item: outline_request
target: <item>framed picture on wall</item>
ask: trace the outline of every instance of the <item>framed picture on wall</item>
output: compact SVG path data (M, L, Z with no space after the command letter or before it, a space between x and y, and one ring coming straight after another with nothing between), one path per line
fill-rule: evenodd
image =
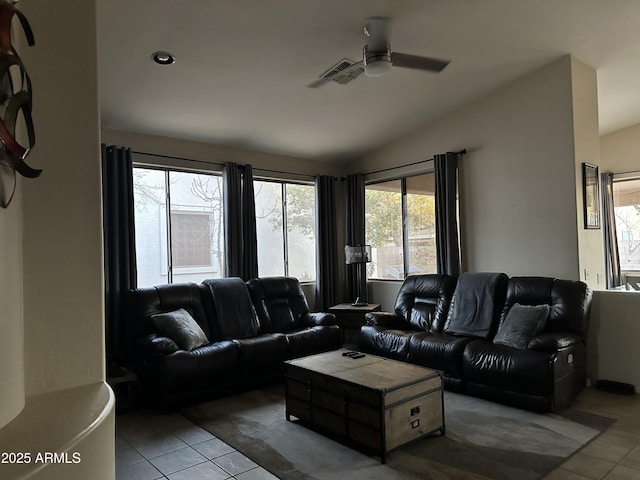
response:
M600 224L599 177L598 172L598 166L585 163L582 164L583 188L584 229L600 229Z

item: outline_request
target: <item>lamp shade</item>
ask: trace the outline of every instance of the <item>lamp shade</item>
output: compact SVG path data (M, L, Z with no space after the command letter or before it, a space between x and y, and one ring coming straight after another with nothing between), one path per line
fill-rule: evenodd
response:
M366 263L371 262L372 253L371 252L371 245L346 245L345 248L345 264L351 264Z

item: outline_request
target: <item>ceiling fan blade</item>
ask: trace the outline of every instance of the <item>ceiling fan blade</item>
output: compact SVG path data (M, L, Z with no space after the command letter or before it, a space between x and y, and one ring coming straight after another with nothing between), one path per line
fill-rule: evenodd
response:
M392 52L391 59L393 66L407 68L438 72L442 71L450 62L449 61L432 58L400 53Z
M321 77L307 85L308 88L317 88L322 86L326 83L330 82L332 78L329 78Z
M385 17L371 17L364 29L365 34L369 39L367 45L369 51L374 52L386 51L389 45L388 32L389 19Z

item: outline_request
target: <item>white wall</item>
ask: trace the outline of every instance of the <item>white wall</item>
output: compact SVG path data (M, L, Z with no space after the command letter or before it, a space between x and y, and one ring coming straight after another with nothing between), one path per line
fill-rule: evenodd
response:
M469 153L460 160L461 231L463 266L467 271L502 271L512 275L544 275L579 279L577 240L575 161L573 147L571 57L565 57L497 91L450 114L350 165L350 171L369 171L413 162L430 157L434 154L466 148Z
M589 284L592 289L597 290L606 289L606 281L604 275L604 246L602 229L584 229L583 209L582 166L584 162L596 165L600 164L600 147L598 121L597 79L595 70L575 59L571 59L572 77L573 130L576 186L577 224L580 279Z
M640 332L640 293L633 292L600 291L595 292L591 318L592 329L590 335L588 352L590 361L589 376L592 380L605 379L629 383L640 389L640 350L639 346ZM640 148L640 123L600 137L600 168L602 172L607 171L617 173L640 171L640 161L638 155Z
M635 385L636 389L640 388L640 350L639 346L640 332L640 323L638 315L640 311L640 293L621 291L596 291L593 298L588 345L588 377L593 381L600 379L606 379Z
M640 172L640 123L600 137L600 163L601 171L606 172L620 173L633 171Z
M20 451L17 445L42 445L41 451L62 452L75 447L88 454L81 469L69 471L65 478L84 478L90 470L96 479L114 479L114 458L113 404L111 392L105 384L102 261L102 242L97 62L96 1L70 0L63 2L43 2L23 0L18 5L28 19L35 36L35 47L27 47L23 34L17 27L14 36L21 40L19 51L33 84L33 115L37 144L27 159L30 166L45 169L39 179L22 179L14 204L0 214L0 278L3 334L0 343L0 412L0 451ZM67 420L81 416L76 405L64 405L64 413L37 423L32 421L30 405L46 395L53 410L60 393L87 386L89 401L86 430L79 435L66 432ZM0 470L0 478L14 478L12 470ZM57 478L43 471L38 478ZM99 461L89 453L100 451ZM42 466L21 466L34 471ZM20 410L20 395L26 408ZM6 426L7 417L16 417ZM101 391L100 399L92 396Z
M102 271L101 169L100 165L95 3L75 0L51 5L33 1L20 2L20 7L27 15L36 39L36 45L26 50L22 56L30 74L34 91L34 119L37 143L29 158L32 167L44 169L42 175L36 180L23 181L24 209L24 306L26 357L26 385L28 394L42 393L104 380L103 302Z
M254 170L254 176L264 172L255 172L261 169L276 170L309 176L322 175L342 176L344 168L340 164L316 161L217 145L166 137L114 130L103 128L102 133L102 143L128 147L135 151L151 154L178 157L165 160L172 166L182 166L186 168L193 168L193 164L186 162L180 162L180 158L218 163L231 162L242 164L251 164ZM148 157L150 162L162 161L160 158ZM136 159L145 159L143 155ZM300 177L291 176L295 179Z
M7 209L0 208L0 305L2 309L0 316L0 328L2 332L0 336L0 429L14 418L23 409L25 401L23 331L22 244L22 182L18 181L17 189L12 202Z
M402 282L398 281L378 281L374 280L368 282L368 295L369 303L373 303L380 304L382 311L389 312L393 312L397 295L401 286Z

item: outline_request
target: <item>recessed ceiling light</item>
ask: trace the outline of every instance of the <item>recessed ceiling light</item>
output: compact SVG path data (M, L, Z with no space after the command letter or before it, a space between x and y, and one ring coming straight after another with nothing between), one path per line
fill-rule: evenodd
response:
M163 51L159 51L152 54L151 58L158 64L163 65L169 65L175 63L175 56L168 52Z

